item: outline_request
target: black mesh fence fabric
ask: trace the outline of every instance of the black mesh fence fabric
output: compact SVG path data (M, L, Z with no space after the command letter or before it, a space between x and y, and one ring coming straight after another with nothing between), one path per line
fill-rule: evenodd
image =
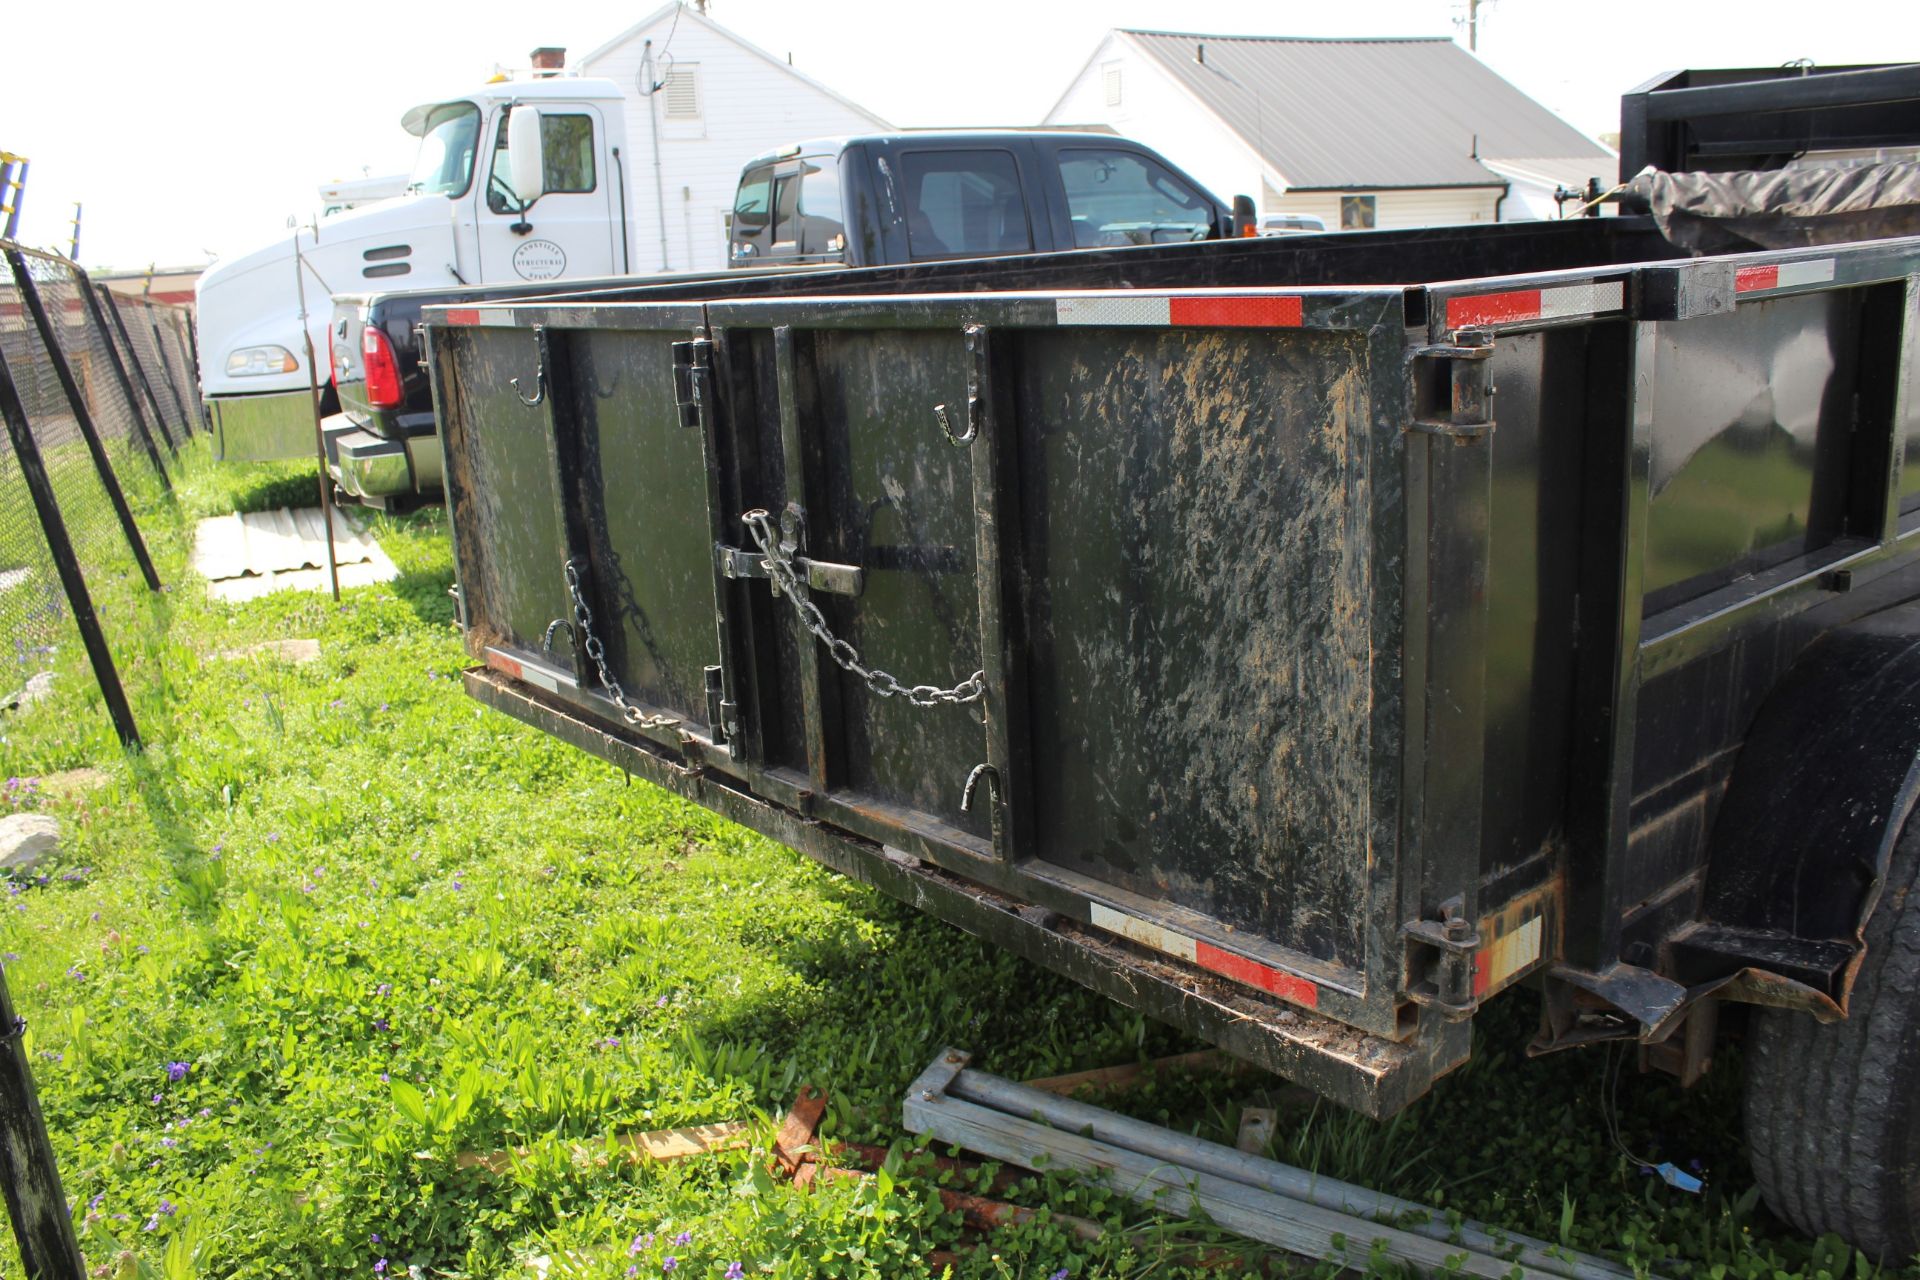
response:
M110 647L122 655L140 651L146 584L131 542L10 263L0 261L0 350L25 413L28 430L55 497L60 519ZM0 429L0 706L13 702L45 672L61 671L60 680L89 678L72 609L57 574L50 542L30 493L10 433ZM162 479L138 434L139 427L109 355L111 336L100 327L81 290L90 286L68 261L21 249L21 255L117 482L136 518L164 499Z
M49 255L22 251L42 302L54 324L57 338L122 487L130 496L148 494L161 486L155 471L153 454L168 455L163 442L155 440L125 394L107 337L96 322L85 294L87 283L68 261Z
M158 403L169 433L177 443L191 439L194 424L193 409L188 397L192 381L183 379L184 368L177 368L168 355L166 334L172 327L175 308L145 299L121 294L114 297L137 358L146 372L153 395Z
M121 313L122 298L105 285L94 285L95 292L109 340L119 352L133 390L161 449L170 450L185 442L185 437L178 435L168 424L168 417L161 411L160 400L165 394L164 387L155 388L151 384L157 373L150 373L140 365L138 354L128 344L131 331Z

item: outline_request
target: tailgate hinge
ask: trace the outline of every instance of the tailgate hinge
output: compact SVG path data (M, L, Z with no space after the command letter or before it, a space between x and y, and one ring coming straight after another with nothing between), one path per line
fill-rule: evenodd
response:
M1462 444L1483 437L1492 430L1490 368L1493 345L1493 333L1483 329L1460 329L1454 344L1425 346L1413 352L1414 412L1409 430L1446 437Z
M1474 989L1475 956L1482 941L1472 921L1466 917L1462 900L1454 897L1440 906L1440 920L1419 919L1406 923L1401 931L1407 943L1407 997L1415 1003L1436 1009L1450 1022L1472 1017L1480 1001Z
M680 424L683 428L700 426L711 395L711 361L712 341L705 337L671 343L675 405L678 411Z

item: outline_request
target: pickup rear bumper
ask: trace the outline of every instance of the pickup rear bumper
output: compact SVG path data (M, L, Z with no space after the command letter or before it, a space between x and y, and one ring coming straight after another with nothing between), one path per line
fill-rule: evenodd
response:
M376 435L345 414L330 416L323 425L330 473L341 493L368 506L387 507L416 496L436 496L441 492L443 472L438 437L433 433L394 438Z

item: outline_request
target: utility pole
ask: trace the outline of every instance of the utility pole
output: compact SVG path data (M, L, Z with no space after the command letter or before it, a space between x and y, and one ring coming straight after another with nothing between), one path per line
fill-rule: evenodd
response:
M1469 50L1477 52L1478 11L1483 2L1490 5L1494 0L1465 0L1467 15L1465 21L1469 39Z

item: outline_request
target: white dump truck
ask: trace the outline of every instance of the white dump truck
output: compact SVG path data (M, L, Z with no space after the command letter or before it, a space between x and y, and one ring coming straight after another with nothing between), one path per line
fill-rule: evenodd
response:
M603 277L628 271L622 92L612 80L558 77L491 83L466 95L424 103L404 113L401 125L419 140L418 158L400 197L348 210L278 237L252 252L219 262L201 276L196 289L201 389L209 407L217 456L235 461L310 455L314 448L307 342L301 331L295 248L325 413L333 411L328 362L331 295L380 288L434 288L468 284ZM509 120L516 109L538 112L537 140L521 135L521 184L536 200L517 194L509 152Z

